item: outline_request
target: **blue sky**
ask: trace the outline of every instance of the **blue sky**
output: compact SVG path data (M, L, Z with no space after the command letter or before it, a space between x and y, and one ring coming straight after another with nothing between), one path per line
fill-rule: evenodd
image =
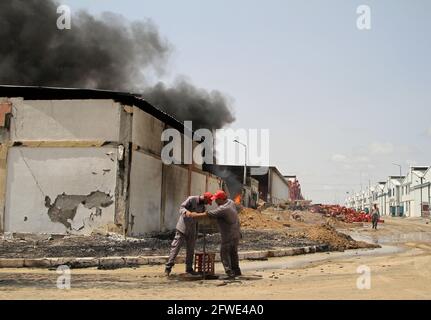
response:
M160 33L170 41L174 48L168 72L162 80L170 82L178 75L186 75L195 85L208 89L217 89L233 98L236 118L233 128L259 128L270 129L270 161L286 174L297 174L302 183L304 195L316 202L343 201L347 192L378 181L385 180L388 175L398 174L399 169L391 163L402 164L404 173L411 164L431 165L431 1L407 0L352 1L348 0L306 0L298 1L272 0L200 1L194 0L168 1L101 0L97 1L69 0L60 2L70 6L73 12L83 8L95 14L105 11L117 12L130 20L152 19L158 26ZM371 8L371 30L361 31L356 28L356 8L363 3Z

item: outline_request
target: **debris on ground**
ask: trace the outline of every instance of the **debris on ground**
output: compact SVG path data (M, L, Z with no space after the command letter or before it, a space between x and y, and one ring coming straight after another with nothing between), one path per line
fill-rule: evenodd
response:
M352 238L348 235L337 231L334 227L329 224L325 224L317 226L311 226L299 232L295 232L292 236L299 238L303 238L323 244L329 245L329 251L343 251L349 249L372 248L380 248L379 245L367 243L362 241L357 241Z
M253 209L249 208L243 208L239 213L241 226L242 228L253 229L281 229L285 228L282 222L276 220L262 213L258 210Z
M307 210L297 210L283 209L283 206L269 206L262 211L241 207L239 213L242 237L239 247L239 251L266 250L317 245L328 245L331 250L339 250L376 247L369 244L355 241L348 236L337 231L336 228L349 229L360 226L349 223L350 219L340 219L340 214L321 214ZM127 237L115 233L99 234L95 233L89 236L68 235L64 236L59 235L5 234L0 241L0 258L31 258L54 257L87 257L130 256L168 255L175 230L148 234L142 237ZM221 240L219 232L207 231L206 236L206 247L208 251L218 252ZM197 250L203 247L203 238L201 233L196 245ZM261 202L261 208L268 205ZM186 253L184 247L180 254ZM200 231L206 229L201 226Z
M175 232L171 231L160 234L153 234L140 238L125 239L124 236L114 237L110 235L70 236L54 237L54 240L48 240L46 236L39 240L35 241L26 237L16 237L6 240L0 240L0 258L32 258L55 257L92 257L168 255ZM281 231L273 230L257 230L246 229L242 230L242 237L239 247L239 251L267 250L288 247L298 247L315 245L318 243L302 238L294 238ZM207 251L218 252L220 249L221 238L219 233L206 234L206 247ZM203 237L201 233L196 244L196 251L202 250L203 246ZM185 248L182 248L180 254L185 255Z
M348 223L359 222L371 222L372 220L371 214L364 211L358 211L352 208L348 208L344 206L336 205L316 205L311 208L311 212L323 214L327 217L332 217L337 219ZM378 222L382 223L385 221L380 218Z
M331 216L327 216L308 211L303 211L297 210L293 211L287 210L281 210L278 208L269 208L261 212L249 208L245 208L239 212L242 229L271 229L283 233L287 237L295 239L304 239L312 243L327 244L332 251L343 251L347 249L370 248L375 248L380 246L373 244L369 244L364 242L356 241L349 236L337 231L335 227L342 228L352 228L350 224Z

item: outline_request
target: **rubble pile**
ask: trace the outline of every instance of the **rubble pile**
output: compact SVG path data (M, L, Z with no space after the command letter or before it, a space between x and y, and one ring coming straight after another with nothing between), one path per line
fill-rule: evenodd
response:
M329 251L342 251L350 249L371 248L379 248L379 245L367 243L362 241L357 241L345 234L337 231L334 227L328 224L324 224L316 226L311 226L306 229L305 230L293 233L292 235L297 238L303 238L315 242L329 245Z
M322 214L327 217L332 217L337 219L348 223L361 222L371 222L371 215L363 211L358 211L352 208L348 208L343 206L337 205L314 205L310 210L311 212L318 213ZM379 222L383 222L385 221L379 218Z
M250 229L282 229L287 226L281 221L276 220L269 216L264 214L257 210L250 208L243 207L239 212L241 228Z
M361 241L356 241L346 234L337 231L335 227L339 227L344 228L348 225L343 221L337 219L331 216L319 215L309 211L298 211L282 210L279 208L269 208L261 212L250 208L244 208L239 212L240 216L241 228L245 230L271 230L270 233L278 233L283 232L286 238L290 238L300 242L308 242L328 245L331 251L343 251L348 249L371 248L380 247L373 244L369 244ZM256 238L255 243L261 241Z

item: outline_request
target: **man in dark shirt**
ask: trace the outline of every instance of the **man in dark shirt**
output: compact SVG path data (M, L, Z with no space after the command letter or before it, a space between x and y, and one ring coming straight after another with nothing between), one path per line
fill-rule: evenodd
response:
M205 205L212 203L212 193L206 192L200 196L189 196L180 206L179 212L180 214L176 227L176 235L171 245L171 249L168 261L166 264L165 274L169 275L175 263L175 260L184 242L186 243L186 272L192 274L196 274L193 269L194 250L196 241L197 232L197 221L194 219L185 215L189 212L205 212Z
M229 278L241 275L241 271L239 265L238 250L238 246L240 238L240 224L238 214L235 203L230 199L228 199L226 193L219 189L212 198L218 205L216 209L201 213L191 212L187 213L187 217L198 218L207 216L211 218L217 219L219 229L221 236L221 242L220 255L225 271Z

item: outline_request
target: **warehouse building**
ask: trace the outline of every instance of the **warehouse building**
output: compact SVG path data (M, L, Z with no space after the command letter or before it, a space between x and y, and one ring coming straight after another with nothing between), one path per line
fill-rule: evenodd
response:
M389 215L403 217L422 217L426 218L430 217L431 189L431 167L427 166L411 166L405 176L389 176L385 182L380 182L375 186L368 189L364 192L356 193L354 197L347 197L346 202L347 206L360 210L369 209L372 204L377 204L380 209L381 215L385 216Z
M230 196L234 199L239 193L243 198L243 204L247 206L253 206L254 201L261 199L267 202L275 205L284 203L290 200L289 180L285 178L275 166L266 166L262 167L252 166L247 166L245 192L243 189L244 166L232 165L204 165L204 169L222 178L226 181L227 186L231 193ZM248 188L251 188L251 192L248 192Z
M161 159L161 151L166 142L161 140L162 132L170 127L184 133L184 126L173 118L150 104L138 95L108 91L96 90L35 87L0 86L0 232L66 234L90 234L95 231L114 232L135 236L153 232L174 229L178 215L178 206L189 194L200 194L207 190L212 192L223 187L221 178L202 170L201 165L184 163L181 158L179 164L164 164Z

